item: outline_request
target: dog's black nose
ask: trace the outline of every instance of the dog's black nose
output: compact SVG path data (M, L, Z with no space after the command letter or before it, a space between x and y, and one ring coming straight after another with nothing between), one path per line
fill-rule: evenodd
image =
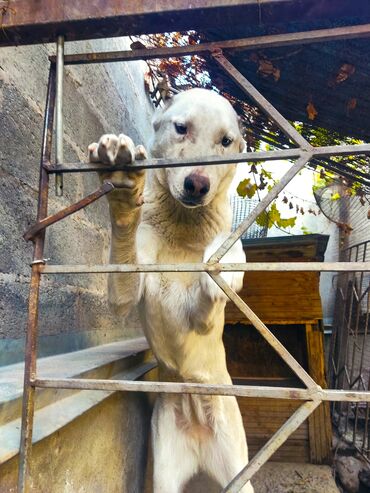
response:
M200 198L204 196L209 192L210 188L210 182L208 177L197 173L192 173L185 178L184 183L184 189L189 197L196 198Z

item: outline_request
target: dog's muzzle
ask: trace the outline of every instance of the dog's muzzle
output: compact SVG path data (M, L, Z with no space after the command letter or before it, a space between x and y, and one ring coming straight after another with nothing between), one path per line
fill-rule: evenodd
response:
M204 198L210 190L210 181L208 177L204 175L197 173L192 173L185 178L183 187L184 191L181 201L184 205L190 207L194 207L202 204Z

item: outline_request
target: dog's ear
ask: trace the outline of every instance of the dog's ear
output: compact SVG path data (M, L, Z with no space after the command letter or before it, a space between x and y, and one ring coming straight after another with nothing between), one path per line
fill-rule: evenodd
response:
M247 145L244 139L242 137L239 143L239 151L240 153L244 153L247 152Z
M162 107L158 107L154 114L152 121L153 127L156 132L160 127L163 115L172 104L173 100L173 98L171 98L164 101L164 105Z
M241 136L239 144L239 152L242 153L246 152L247 150L247 145L245 141L242 136L244 135L245 129L245 125L241 117L239 115L238 117L238 124Z

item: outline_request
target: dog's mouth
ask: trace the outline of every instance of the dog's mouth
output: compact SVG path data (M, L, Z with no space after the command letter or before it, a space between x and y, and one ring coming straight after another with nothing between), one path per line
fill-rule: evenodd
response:
M186 197L181 197L179 201L180 201L182 205L188 208L193 208L197 207L205 205L204 204L203 199L197 199Z

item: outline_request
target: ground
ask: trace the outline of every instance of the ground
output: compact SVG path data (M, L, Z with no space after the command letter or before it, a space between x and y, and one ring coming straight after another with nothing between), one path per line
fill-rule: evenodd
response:
M255 489L255 493L340 493L333 478L330 466L321 466L303 463L289 463L269 462L262 467L254 477L252 483ZM204 493L205 482L205 478L198 478L189 484L186 489L186 493ZM214 484L212 487L207 483L207 493L219 493L220 488Z
M330 466L321 466L309 464L296 463L282 463L272 462L267 464L255 475L253 483L255 488L255 493L340 493L333 478Z

